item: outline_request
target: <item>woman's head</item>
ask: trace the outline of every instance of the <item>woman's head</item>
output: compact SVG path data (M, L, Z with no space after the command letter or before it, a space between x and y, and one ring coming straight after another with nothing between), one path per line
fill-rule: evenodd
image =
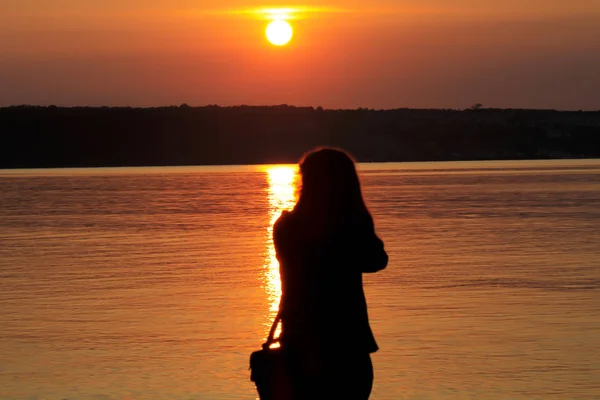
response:
M357 217L366 215L370 216L363 200L360 183L356 169L354 160L344 151L332 148L319 148L306 154L300 162L300 170L302 181L300 194L297 207L299 210L333 219Z

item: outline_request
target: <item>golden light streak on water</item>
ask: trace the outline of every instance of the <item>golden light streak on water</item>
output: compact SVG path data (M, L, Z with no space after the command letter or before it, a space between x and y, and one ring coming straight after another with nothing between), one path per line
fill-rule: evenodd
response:
M298 170L297 166L273 166L267 168L266 172L268 177L269 188L268 195L269 204L270 224L267 231L266 243L267 249L264 267L266 296L268 297L270 305L269 314L269 327L278 310L281 296L281 285L279 273L279 264L276 257L273 240L273 226L283 210L292 209L296 201L296 187L298 179Z

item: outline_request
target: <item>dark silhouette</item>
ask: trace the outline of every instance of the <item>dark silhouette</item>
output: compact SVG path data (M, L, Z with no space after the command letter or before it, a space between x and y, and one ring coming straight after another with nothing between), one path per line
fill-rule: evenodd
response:
M343 151L324 148L310 153L300 162L302 185L299 199L293 211L283 213L274 225L274 243L279 262L282 285L282 297L280 313L282 323L281 346L286 356L295 399L368 399L372 388L373 372L370 353L379 350L369 324L366 301L362 285L362 273L379 271L387 266L388 258L382 242L375 233L373 219L363 200L360 184L353 160Z
M188 107L183 104L179 106L154 108L72 108L25 106L0 108L0 168L136 166L295 163L306 149L321 146L342 147L362 162L583 158L600 157L600 111L580 112L544 110L506 110L485 108L460 110L428 110L406 109L384 110L324 110L320 108L287 106L259 107Z

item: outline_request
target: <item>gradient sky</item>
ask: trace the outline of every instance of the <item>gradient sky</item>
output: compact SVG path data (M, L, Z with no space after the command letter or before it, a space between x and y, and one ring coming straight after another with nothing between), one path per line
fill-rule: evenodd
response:
M195 0L4 0L0 1L0 106L20 104L161 106L182 104L257 105L285 104L321 106L328 108L465 108L479 102L489 107L577 109L600 109L600 0L405 0L334 0L325 4L293 2L266 3L243 0L224 2ZM291 21L296 33L290 45L280 49L269 44L263 34L267 22L261 15L247 11L262 7L304 7Z

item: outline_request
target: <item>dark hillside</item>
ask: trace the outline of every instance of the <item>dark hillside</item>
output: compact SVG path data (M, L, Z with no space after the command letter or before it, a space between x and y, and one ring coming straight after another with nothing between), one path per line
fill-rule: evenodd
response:
M461 111L453 110L326 110L285 106L261 107L189 107L184 105L179 107L145 108L70 108L23 106L0 108L0 168L68 167L231 164L294 162L307 150L318 145L339 146L349 151L360 161L408 161L567 158L600 157L600 112L563 112L548 110L473 109Z

